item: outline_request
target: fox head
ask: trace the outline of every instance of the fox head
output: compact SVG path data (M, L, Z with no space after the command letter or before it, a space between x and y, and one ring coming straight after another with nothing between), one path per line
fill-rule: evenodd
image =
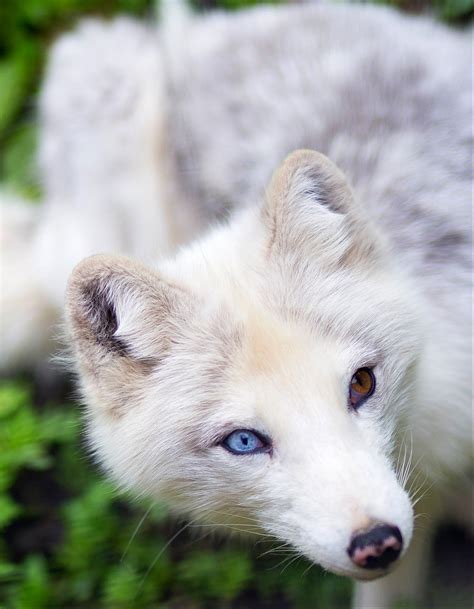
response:
M122 485L167 501L173 509L199 522L256 533L263 530L294 546L311 560L336 573L367 580L385 574L405 551L412 535L413 512L408 495L398 481L393 460L395 438L413 390L418 350L417 321L408 297L409 290L382 240L355 199L342 173L323 155L302 149L290 155L274 175L261 204L242 211L230 221L153 270L122 257L100 255L86 259L72 272L67 293L67 325L85 404L91 446L107 470Z

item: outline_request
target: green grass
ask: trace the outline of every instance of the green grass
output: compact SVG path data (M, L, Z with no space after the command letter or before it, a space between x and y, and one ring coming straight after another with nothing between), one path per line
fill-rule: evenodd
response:
M202 531L191 534L185 529L177 535L183 525L170 519L166 508L160 504L138 503L129 497L120 496L90 463L81 445L81 429L77 407L71 403L42 406L35 405L28 385L21 381L2 382L0 389L0 606L6 609L97 608L155 608L188 607L193 609L251 607L250 600L274 606L314 609L346 608L350 594L350 582L327 574L314 567L304 575L310 564L303 560L280 566L281 556L257 557L269 548L252 542L248 545L217 539L202 538Z
M279 564L281 557L257 557L269 548L257 544L243 545L217 539L212 540L184 531L169 544L181 525L169 519L165 506L138 503L129 497L120 496L89 461L83 447L78 409L72 403L41 406L34 403L29 385L19 381L2 383L0 390L0 609L84 608L89 609L151 608L156 609L249 609L253 606L274 608L327 609L347 608L351 585L347 580L323 573L303 560ZM28 198L40 199L41 189L34 162L36 146L35 106L49 44L59 33L72 27L84 15L110 16L120 11L143 17L152 17L154 1L145 0L1 0L0 9L0 184ZM450 21L464 20L473 14L473 0L436 0L434 7L440 18ZM257 4L257 0L221 0L216 4L231 9ZM396 0L388 3L411 9L412 2Z

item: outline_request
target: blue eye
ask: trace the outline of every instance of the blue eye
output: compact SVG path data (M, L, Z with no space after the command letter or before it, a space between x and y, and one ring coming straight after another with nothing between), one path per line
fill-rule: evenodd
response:
M239 455L260 453L269 451L271 447L270 442L266 440L259 434L250 430L240 429L242 430L235 430L224 439L222 443L223 447L227 449L231 453Z

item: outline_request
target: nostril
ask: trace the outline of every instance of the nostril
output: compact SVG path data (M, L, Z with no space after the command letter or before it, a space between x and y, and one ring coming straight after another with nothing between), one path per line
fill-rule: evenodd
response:
M367 569L382 569L387 567L398 558L403 546L403 537L398 527L387 525L379 525L369 530L359 533L353 537L347 551L352 561L358 566Z

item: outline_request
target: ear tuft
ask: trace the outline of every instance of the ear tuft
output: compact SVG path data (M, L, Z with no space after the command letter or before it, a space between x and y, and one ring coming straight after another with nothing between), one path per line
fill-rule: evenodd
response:
M152 271L140 264L119 256L96 255L83 260L73 271L67 288L66 301L67 324L75 354L81 365L90 368L123 358L144 362L157 362L163 358L189 307L188 292L169 284Z
M106 285L98 279L84 284L80 285L80 296L82 301L81 305L84 311L85 317L89 322L88 330L90 330L97 343L105 349L123 356L127 353L126 345L115 335L118 328L118 324L117 313Z
M348 211L352 197L351 191L345 177L338 167L323 154L310 150L297 150L288 156L273 176L267 192L266 207L267 212L275 211L297 206L307 206L319 207L337 214L343 214Z
M300 188L302 192L295 191L294 195L299 196L304 200L308 200L334 213L343 214L347 212L351 197L351 193L345 178L341 171L326 157L320 153L309 151L303 151L303 160L296 152L297 161L300 163L294 175L293 188Z
M352 211L354 204L351 190L343 174L334 163L322 154L311 150L297 150L288 156L273 176L267 191L262 214L264 223L268 229L269 237L268 252L274 251L281 255L296 253L303 257L315 255L336 261L344 256L352 241L350 224L355 215Z

